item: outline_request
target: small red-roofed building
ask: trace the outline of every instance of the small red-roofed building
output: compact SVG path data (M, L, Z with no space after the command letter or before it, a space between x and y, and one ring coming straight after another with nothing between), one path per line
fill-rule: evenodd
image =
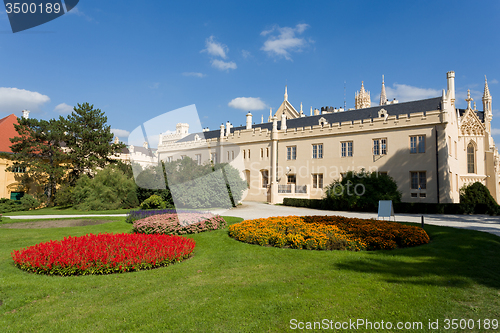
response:
M24 191L18 190L19 182L15 173L25 171L20 169L15 172L10 172L6 170L12 163L8 158L0 156L0 198L6 198L18 200L24 195ZM18 124L17 115L12 114L0 119L0 153L12 154L12 150L10 148L11 144L10 138L17 136L17 132L14 127L14 124Z

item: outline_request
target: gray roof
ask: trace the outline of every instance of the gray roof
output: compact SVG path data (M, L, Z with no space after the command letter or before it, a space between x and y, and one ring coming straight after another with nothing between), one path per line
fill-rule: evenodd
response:
M134 146L134 153L137 152L139 152L147 156L153 156L153 153L158 149L154 148L148 148L150 149L145 148L142 146ZM121 153L125 154L129 154L130 152L129 148L127 147L126 147L121 150Z
M475 111L476 114L481 122L484 123L484 111ZM460 118L461 117L465 114L466 109L459 109Z
M298 128L318 125L321 117L325 118L329 124L342 122L353 121L364 119L378 118L378 113L381 109L385 109L389 116L397 115L397 117L413 113L432 111L441 109L442 96L428 99L401 103L399 103L340 112L323 114L292 119L288 119L286 123L288 128ZM193 141L196 134L201 138L210 139L220 137L220 129L199 133L193 133L181 139L177 142ZM258 128L272 130L272 121L266 123L253 125L252 128ZM245 129L245 126L231 128L231 132ZM281 125L281 121L278 121L278 129Z

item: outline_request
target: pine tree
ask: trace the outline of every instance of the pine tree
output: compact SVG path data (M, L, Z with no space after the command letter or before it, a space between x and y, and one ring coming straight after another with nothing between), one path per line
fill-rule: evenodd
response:
M73 169L72 172L73 177L72 182L79 178L82 174L86 174L92 177L93 171L97 168L104 168L105 165L117 162L111 157L121 151L126 146L122 143L116 144L112 142L113 135L107 122L107 118L100 109L94 109L94 106L87 103L77 104L72 113L65 119L60 116L60 120L65 124L65 130L67 134L66 144L69 149L68 155L71 161Z
M59 120L52 119L48 121L45 120L18 118L18 124L13 124L19 136L9 139L12 142L11 149L13 153L9 157L15 163L6 170L11 171L22 169L26 171L22 173L18 173L20 182L25 188L35 184L44 188L47 195L49 206L53 205L55 193L58 186L62 181L66 174L67 166L67 156L63 151L61 145L65 137L64 128Z

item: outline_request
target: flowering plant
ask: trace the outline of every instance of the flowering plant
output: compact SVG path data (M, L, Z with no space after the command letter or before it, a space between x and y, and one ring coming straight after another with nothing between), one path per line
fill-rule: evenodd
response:
M429 237L423 229L416 227L403 225L393 222L348 218L337 216L289 216L285 217L275 217L244 221L229 227L229 236L241 241L254 244L303 249L331 250L333 249L364 250L393 249L399 247L414 246L429 243Z
M188 212L190 213L164 214L151 216L134 222L133 225L133 232L137 233L152 234L178 234L176 235L197 233L209 230L215 230L223 228L226 226L226 221L221 216L208 213Z
M23 270L34 273L65 276L72 275L107 274L149 269L164 266L188 258L193 252L195 245L193 240L179 236L165 235L118 234L103 233L98 235L90 234L79 237L66 237L62 240L42 243L17 251L13 251L11 254L16 266Z

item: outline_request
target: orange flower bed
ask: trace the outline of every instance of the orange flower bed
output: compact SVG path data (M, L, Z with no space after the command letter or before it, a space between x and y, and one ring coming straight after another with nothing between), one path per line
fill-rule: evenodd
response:
M311 249L324 250L343 249L356 251L365 250L391 249L414 246L428 243L430 239L426 232L422 229L417 227L404 225L396 222L348 218L337 216L289 216L285 217L276 217L248 220L229 226L229 235L237 240L252 244L267 245L278 247L288 247L300 249Z

